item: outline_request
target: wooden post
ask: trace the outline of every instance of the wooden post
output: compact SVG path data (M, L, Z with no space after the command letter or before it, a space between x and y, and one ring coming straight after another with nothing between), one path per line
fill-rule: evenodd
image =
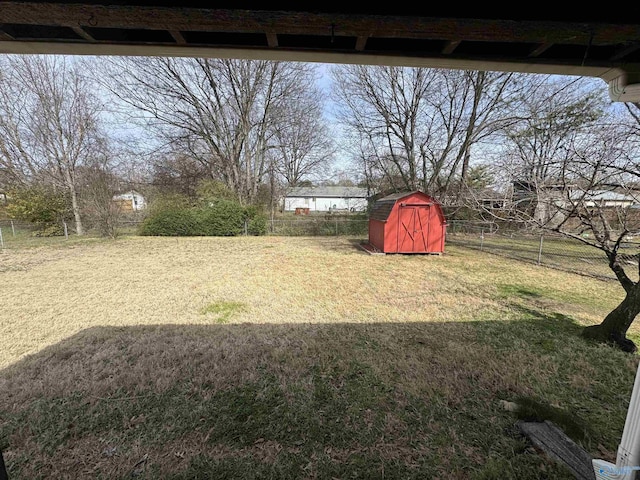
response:
M63 221L64 232L65 238L66 239L68 240L68 229L66 221Z
M539 250L538 254L537 263L539 265L541 265L542 254L543 248L543 243L544 237L542 233L540 236L539 246Z
M483 250L484 236L484 229L482 229L481 232L481 238L480 236L481 242L480 248L481 252Z
M244 223L244 235L247 236L248 236L248 222L245 218Z
M336 236L338 236L338 220L337 216L335 220Z
M12 235L15 237L15 229L13 220L11 220Z
M4 243L2 234L2 230L0 226L0 248L3 248L4 250Z

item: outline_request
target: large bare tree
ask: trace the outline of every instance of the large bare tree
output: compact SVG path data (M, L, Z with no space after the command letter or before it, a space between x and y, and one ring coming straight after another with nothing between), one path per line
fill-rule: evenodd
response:
M102 105L94 94L90 81L84 74L85 68L71 58L62 56L24 56L4 56L0 58L0 168L8 181L15 185L27 185L37 182L51 183L68 191L71 200L76 232L81 236L84 232L79 199L78 168L92 158L104 143L100 128Z
M170 151L189 155L200 163L211 178L223 181L237 196L241 202L251 202L256 198L259 186L270 169L272 157L268 153L277 145L273 136L283 131L282 123L296 121L296 113L287 108L290 98L298 98L314 88L314 68L311 64L225 59L161 58L110 58L104 77L106 86L138 115L157 134L164 140ZM308 111L308 115L317 115L316 111Z
M336 92L336 100L341 107L339 118L348 131L366 176L374 175L383 178L392 189L420 189L444 197L467 176L470 166L472 146L499 130L510 118L515 108L510 98L513 75L489 72L455 71L397 67L375 67L354 65L337 67L332 71Z

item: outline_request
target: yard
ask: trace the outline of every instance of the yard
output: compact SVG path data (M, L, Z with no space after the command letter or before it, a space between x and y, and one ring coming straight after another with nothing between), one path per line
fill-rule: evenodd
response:
M444 256L369 256L357 247L358 238L310 237L156 238L131 236L112 241L97 240L8 249L0 253L0 442L11 479L265 479L573 479L572 474L532 450L514 425L519 418L551 418L595 457L614 461L624 422L639 357L581 340L579 327L597 322L622 299L622 288L615 284L449 245ZM519 413L505 409L503 400L521 405ZM640 329L634 328L631 337L640 342Z

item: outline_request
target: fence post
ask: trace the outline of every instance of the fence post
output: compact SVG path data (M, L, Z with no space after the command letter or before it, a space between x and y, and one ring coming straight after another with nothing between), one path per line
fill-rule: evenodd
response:
M68 240L68 229L66 221L63 221L63 225L64 231L65 239Z
M245 218L244 223L244 235L247 236L248 236L248 222Z
M0 248L4 249L4 244L2 232L2 228L0 226Z
M537 263L539 265L541 265L542 256L543 246L543 242L544 236L542 233L540 236L539 249Z
M338 236L338 220L337 216L335 220L336 236Z
M480 240L481 238L480 251L484 250L483 249L484 237L484 228L481 229L481 233Z
M11 224L12 232L13 237L15 237L15 229L13 220L11 220Z

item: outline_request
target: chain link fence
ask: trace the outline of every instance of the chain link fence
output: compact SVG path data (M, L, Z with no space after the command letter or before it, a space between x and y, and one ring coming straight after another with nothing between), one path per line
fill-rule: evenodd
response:
M47 233L42 226L29 222L7 219L5 220L0 220L0 249L5 249L23 247L31 247L62 242L66 241L75 234L72 225L62 222L54 227L55 233L53 235L50 227Z
M606 280L616 280L615 276L609 267L607 258L602 251L574 239L547 232L541 233L530 233L502 228L496 224L488 222L450 221L447 228L447 244L473 249L482 252L492 254ZM368 219L362 215L354 216L314 215L306 216L277 217L267 220L267 235L286 236L354 236L366 239L368 235ZM52 244L64 242L74 235L71 226L62 225L65 235L46 237L38 236L38 227L31 223L12 220L0 220L0 249L4 249ZM640 256L640 237L630 238L621 245L619 258L628 275L634 280L638 281L638 260ZM119 227L128 233L135 234L141 219L124 218L119 221Z
M271 235L284 236L368 236L368 219L362 216L352 217L347 216L317 215L319 216L279 218L270 219L267 223L267 233Z
M368 219L361 215L355 216L333 215L313 215L305 216L277 217L266 221L266 234L278 236L357 236L366 238L368 234ZM0 248L4 249L57 243L75 237L75 233L71 224L61 224L60 234L45 237L41 233L41 227L35 224L14 220L0 220ZM120 234L136 235L142 221L142 217L125 216L117 220L117 229Z
M447 243L519 260L605 280L617 280L609 267L607 258L601 250L585 244L578 240L548 232L530 233L500 229L495 223L468 222L449 222L447 229ZM627 274L634 280L638 280L638 259L640 255L640 238L630 238L621 245L619 259Z

